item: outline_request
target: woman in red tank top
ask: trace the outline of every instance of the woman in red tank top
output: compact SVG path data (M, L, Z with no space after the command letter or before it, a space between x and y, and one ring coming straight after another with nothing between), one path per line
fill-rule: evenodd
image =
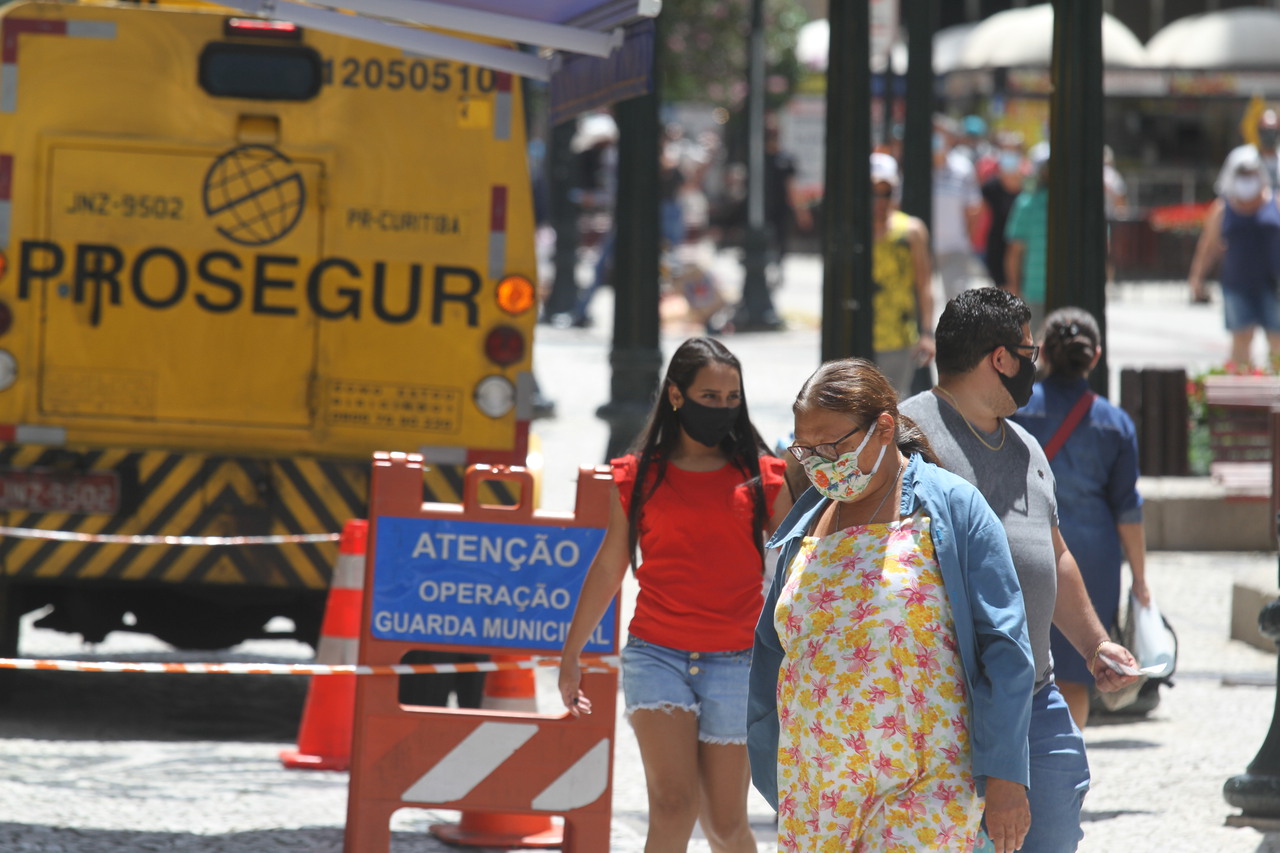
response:
M588 572L564 648L559 683L565 705L573 714L590 713L590 700L581 692L579 654L624 580L628 566L635 564L639 591L622 658L622 678L628 716L636 735L645 770L649 801L648 851L685 849L697 820L715 853L753 853L757 848L747 817L746 698L753 633L763 602L763 542L791 507L782 461L771 456L749 418L738 359L715 339L694 337L677 348L648 421L630 454L612 461L615 482L606 537Z

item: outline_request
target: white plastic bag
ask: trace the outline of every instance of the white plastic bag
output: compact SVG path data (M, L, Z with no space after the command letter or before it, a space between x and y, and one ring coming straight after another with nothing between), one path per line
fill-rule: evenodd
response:
M1141 668L1160 666L1164 668L1149 673L1154 678L1164 678L1172 674L1176 664L1177 652L1176 638L1164 619L1153 596L1149 605L1144 607L1131 593L1129 602L1133 623L1133 645L1131 649Z

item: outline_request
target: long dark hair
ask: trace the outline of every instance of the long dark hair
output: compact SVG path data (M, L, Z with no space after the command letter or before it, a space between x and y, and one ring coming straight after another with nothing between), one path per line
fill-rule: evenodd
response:
M802 386L793 405L793 413L797 414L816 408L847 415L859 424L870 424L882 413L888 413L895 421L895 445L907 456L917 452L928 462L939 464L936 456L922 430L908 417L898 412L897 393L888 380L872 362L859 358L848 358L824 363Z
M720 363L736 369L741 381L742 369L738 360L720 341L705 337L694 337L683 342L673 355L645 425L630 451L637 458L637 469L628 512L628 530L629 552L634 567L638 562L637 553L639 521L644 504L664 480L670 455L678 443L681 431L678 417L669 402L668 389L673 386L686 396L699 370L712 363ZM718 447L743 474L751 488L753 496L753 542L763 555L763 533L768 514L760 473L759 456L770 452L751 422L744 389L739 403L737 421ZM645 484L652 469L653 483L646 488Z

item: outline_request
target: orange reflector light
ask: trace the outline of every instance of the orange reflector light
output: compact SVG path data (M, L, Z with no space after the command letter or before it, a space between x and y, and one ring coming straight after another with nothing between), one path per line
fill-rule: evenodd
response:
M536 302L536 295L534 286L528 278L518 275L509 275L499 281L496 291L496 297L498 306L507 313L514 316L524 313L533 308Z
M484 348L486 356L493 362L504 367L514 364L523 359L525 351L525 340L520 331L510 326L498 326L491 330L486 337Z

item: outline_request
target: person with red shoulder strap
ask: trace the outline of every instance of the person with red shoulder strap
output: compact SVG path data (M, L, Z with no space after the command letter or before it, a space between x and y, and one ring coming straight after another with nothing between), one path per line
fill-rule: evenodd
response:
M1129 415L1089 389L1088 374L1098 364L1103 347L1096 318L1081 308L1067 307L1050 313L1041 332L1044 377L1035 383L1030 401L1012 417L1041 443L1057 484L1060 533L1076 559L1097 616L1105 626L1114 623L1120 605L1123 561L1129 559L1134 597L1144 605L1151 601L1145 574L1145 540L1142 515L1142 499L1136 486L1139 474L1136 430ZM1088 663L1055 627L1050 638L1056 680L1078 727L1083 728L1088 720L1093 674Z
M764 600L764 542L791 509L792 499L784 478L784 462L770 455L749 417L739 360L717 340L703 337L686 340L674 353L645 427L628 455L612 460L614 484L605 538L587 573L562 654L558 683L564 704L574 716L591 712L590 698L581 691L580 653L625 579L628 566L634 565L639 591L620 662L626 710L636 736L645 772L650 812L646 851L685 850L697 820L714 851L753 853L758 848L748 818L747 695L754 631Z

